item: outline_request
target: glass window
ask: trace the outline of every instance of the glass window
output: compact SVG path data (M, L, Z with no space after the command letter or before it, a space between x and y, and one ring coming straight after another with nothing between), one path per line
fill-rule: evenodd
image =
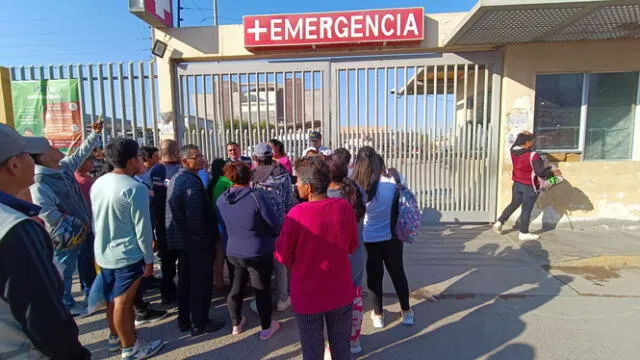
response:
M580 122L584 74L555 74L553 75L538 75L536 81L536 91L534 120L535 128L533 132L537 134L537 146L542 149L548 149L579 150Z
M638 72L621 73L589 74L589 90L584 159L631 159L633 150L633 140L635 116L636 99L638 88Z

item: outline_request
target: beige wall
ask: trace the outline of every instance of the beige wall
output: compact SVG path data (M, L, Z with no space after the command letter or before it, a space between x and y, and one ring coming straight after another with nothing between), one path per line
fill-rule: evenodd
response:
M533 118L535 78L536 73L630 71L640 71L640 40L601 41L545 44L511 45L505 48L503 85L502 90L500 156L500 175L498 205L499 213L511 199L511 185L510 174L512 169L508 151L508 136L521 130L533 128ZM562 162L559 166L568 181L542 197L539 203L543 210L545 222L566 222L578 220L619 220L636 221L640 220L640 187L637 182L640 177L640 161L610 161ZM634 140L635 155L640 153L640 137L637 128ZM536 219L539 223L543 216Z

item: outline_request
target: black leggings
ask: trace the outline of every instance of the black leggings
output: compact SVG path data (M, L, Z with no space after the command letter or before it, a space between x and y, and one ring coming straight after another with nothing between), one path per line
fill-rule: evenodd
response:
M273 259L257 260L242 259L229 256L226 259L234 266L232 285L227 301L229 313L234 326L239 325L242 318L242 309L244 289L249 279L255 292L257 307L262 329L263 330L269 329L271 325L272 311L271 284L271 276L273 269Z
M515 211L522 205L522 210L519 223L519 232L525 234L529 233L529 225L532 211L537 199L537 194L533 186L514 182L512 189L512 198L511 202L504 210L498 221L504 224Z
M384 268L385 266L390 276L403 311L410 311L409 298L409 290L408 283L403 264L403 243L399 240L393 239L388 241L365 243L365 247L367 251L367 260L366 264L367 276L367 285L372 294L373 308L376 314L383 314L383 286Z

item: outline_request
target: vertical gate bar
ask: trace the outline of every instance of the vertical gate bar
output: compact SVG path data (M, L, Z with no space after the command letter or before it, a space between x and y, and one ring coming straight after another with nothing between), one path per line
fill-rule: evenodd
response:
M374 131L374 135L373 139L374 143L374 147L377 152L381 152L382 148L381 147L380 133L379 118L379 95L378 90L379 76L379 72L377 67L373 67L374 91L374 112L375 126L373 130Z
M474 75L473 114L472 118L473 124L471 131L472 155L471 157L472 161L472 190L473 202L472 211L479 211L478 201L479 199L478 192L479 170L479 162L477 138L477 120L478 98L479 64L474 64Z
M93 69L94 64L87 64L88 74L89 96L90 105L91 109L90 117L91 115L90 122L92 123L96 120L95 109L94 82Z
M482 167L481 178L481 205L482 205L481 209L484 213L489 210L487 202L487 188L489 183L486 176L488 172L487 165L487 148L487 131L488 109L489 87L489 64L484 64L484 85L483 108L483 113L482 138L482 154L481 158L482 162L481 167Z
M361 146L360 139L361 134L360 127L360 79L359 81L360 73L361 68L355 68L355 88L354 86L355 94L355 119L356 123L355 128L355 143L352 138L351 145L355 145L354 151Z
M420 173L421 181L421 197L420 204L423 208L427 207L428 191L428 185L427 173L429 165L427 148L429 140L428 137L428 98L427 94L428 90L428 68L425 64L423 67L424 80L423 89L423 124L419 150L420 154L420 159L421 169Z
M66 77L64 75L64 67L63 65L59 65L58 68L58 78L62 79L69 78L69 79L71 78L70 76Z
M148 146L147 135L148 126L147 121L147 114L146 91L145 82L144 65L144 61L139 61L139 74L138 79L140 87L140 98L142 122L141 124L142 130L143 144Z
M226 145L230 140L227 136L224 119L224 110L223 108L224 104L223 99L224 95L223 86L223 74L212 74L214 90L214 100L216 111L216 117L214 121L214 129L218 126L217 133L214 131L214 135L217 138L221 138L224 140L218 144L218 150L221 158L226 158Z
M29 80L36 80L35 77L35 67L33 66L29 66Z
M200 103L199 98L198 83L199 75L192 75L193 81L194 93L193 93L195 113L195 130L196 136L194 144L200 148L203 153L205 152L204 146L202 143L202 135L200 129Z
M202 79L203 107L204 117L203 115L204 121L204 143L207 148L206 153L209 164L205 164L205 170L213 159L213 153L211 136L209 128L209 121L207 105L207 75L203 73Z
M240 143L240 139L238 139L236 135L236 131L234 122L235 112L234 114L233 84L233 74L228 72L227 77L228 75L229 103L230 108L229 119L229 128L230 134L229 141L232 141ZM227 119L223 119L223 122Z
M370 96L369 95L369 68L365 66L364 70L365 80L365 96L364 107L365 127L364 136L362 140L362 146L367 144L367 140L371 138L371 131L369 115Z
M98 86L100 102L101 117L106 118L106 105L104 87L104 76L103 65L104 64L100 63L97 65L98 69ZM102 132L102 141L104 145L106 142L106 135L108 132L108 128L104 128L106 129ZM111 125L113 128L113 120ZM106 119L104 123L106 124Z
M383 135L384 139L383 144L383 153L382 153L385 158L389 159L389 147L388 143L389 139L389 114L388 110L389 102L389 87L388 78L389 69L386 67L384 67L384 86L383 90L384 102L384 131Z
M83 65L79 64L77 65L78 81L78 89L80 98L81 108L81 120L83 139L86 132L87 124L87 120L85 116L86 112L86 108L85 91L84 84Z
M135 75L134 62L129 62L129 81L130 91L129 96L131 103L131 109L132 129L132 133L133 139L137 141L137 133L138 129L137 124L137 112L135 92Z
M288 118L287 103L287 73L282 71L283 87L282 103L283 105L283 119L285 146L287 148L293 148L291 140L289 135L287 119ZM296 151L298 151L296 147Z
M437 124L437 79L438 67L436 64L433 68L433 83L432 120L431 134L433 134L431 144L432 158L431 171L430 176L432 180L430 189L432 206L437 210L440 211L439 204L439 198L438 194L439 186L439 156L437 146L438 125Z
M20 66L19 70L20 74L20 79L18 79L23 81L27 79L26 78L25 66Z
M149 80L151 103L151 118L153 137L153 145L156 147L160 147L158 136L158 127L157 114L156 93L155 70L155 62L148 62L149 74Z
M444 124L443 139L442 143L444 147L442 150L444 179L443 186L446 191L443 195L443 211L451 211L451 173L450 164L448 161L450 142L450 133L448 129L448 105L447 101L448 87L448 66L446 63L443 68L443 90L442 94L443 98L443 122Z
M261 143L266 141L264 138L262 125L261 124L261 117L260 110L261 112L260 103L260 73L256 71L255 75L256 79L256 100L257 114L256 118L258 135L256 141Z
M399 146L398 142L399 138L398 109L398 94L399 72L398 67L394 67L394 133L395 137L392 137L393 143L392 148L393 162L392 167L399 168L397 159L399 155Z
M463 206L462 211L469 211L469 181L468 170L469 166L468 157L468 141L467 137L468 133L468 86L468 64L464 64L464 83L463 96L464 108L463 141L462 145L463 149L462 158L463 163L462 167L463 181Z
M54 67L52 64L48 66L48 79L53 80L55 78L54 75ZM61 79L60 77L59 79Z
M491 106L491 117L489 129L490 134L489 139L490 158L489 159L489 182L491 186L488 203L491 207L488 215L490 221L496 220L497 202L498 165L499 159L498 149L499 143L500 124L501 86L503 71L503 66L500 61L493 65L491 91L492 89Z
M404 103L403 107L404 127L402 135L402 139L401 154L399 158L401 162L401 167L403 172L408 176L408 167L407 160L408 156L407 151L407 143L408 121L408 94L407 92L408 90L406 85L403 85L404 89ZM403 84L408 84L408 70L407 66L404 66Z
M298 103L299 99L298 89L297 72L293 70L292 75L292 118L293 116L292 123L292 132L298 135L299 124L300 116L299 118Z
M437 165L435 177L437 181L436 192L437 210L442 211L444 205L443 190L444 177L445 177L443 156L442 149L443 138L442 137L442 123L438 121L438 116L437 111L439 104L437 97L438 95L438 79L440 67L436 66L434 69L434 97L433 101L434 105L434 120L436 133L437 157Z
M350 84L350 77L351 69L347 68L345 71L345 114L346 126L343 131L342 128L340 132L342 135L342 144L352 152L353 150L351 146L350 137L350 130L351 132L350 126L351 122L350 109L350 95L351 91ZM342 132L346 129L345 133ZM346 134L346 140L344 139Z
M116 121L117 116L116 112L115 89L114 79L113 72L113 63L108 63L107 74L109 86L110 105L111 109L112 136L114 139L117 133L116 130L117 126Z
M239 113L239 124L240 144L242 151L246 151L247 144L245 130L243 122L244 118L243 113L243 103L242 99L244 94L242 78L242 73L237 73L238 85L238 95L239 103L238 101ZM248 123L245 125L249 125Z
M332 100L332 104L333 108L332 115L337 121L339 124L341 117L340 99L342 98L341 84L342 85L340 74L341 70L336 69L331 73L335 75L335 80L333 84L334 90L335 95ZM340 129L339 125L334 131L337 136L337 143L334 145L342 144L341 140Z
M256 145L256 139L254 135L256 129L253 122L253 116L252 112L253 108L252 96L251 79L253 73L246 73L247 83L246 90L247 88L247 95L246 100L247 98L248 118L248 124L250 145L247 147Z
M460 188L460 181L459 152L459 139L457 119L457 110L458 72L458 64L454 64L453 91L453 123L452 132L454 139L454 144L452 144L452 154L450 158L453 169L452 168L452 173L454 176L454 202L453 211L459 211L461 210L459 202L460 196L459 190Z
M301 108L302 116L302 131L303 137L306 133L306 123L307 119L306 112L306 72L302 70L302 93L301 95L302 99L301 104L302 102L302 110ZM324 137L327 134L323 134Z
M184 145L189 142L190 134L188 118L185 107L185 101L187 98L185 91L185 87L186 79L187 75L179 75L178 79L179 95L179 105L180 113L176 120L178 125L183 127L183 131L179 139L182 143L179 145Z
M418 185L418 177L417 172L419 164L418 163L416 151L415 149L417 144L418 116L418 88L417 84L418 80L418 74L419 72L417 64L414 68L414 90L413 97L414 107L413 126L411 134L410 150L410 154L409 158L411 162L412 174L412 180L411 185L414 190L414 194L422 189Z
M39 71L39 79L42 80L46 80L44 68L44 66L40 66L38 67Z

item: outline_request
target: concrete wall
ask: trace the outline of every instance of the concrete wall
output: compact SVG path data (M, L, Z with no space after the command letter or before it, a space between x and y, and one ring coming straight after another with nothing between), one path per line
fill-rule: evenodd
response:
M500 169L498 212L502 210L511 199L511 162L509 156L509 136L525 129L533 129L533 115L535 96L535 76L539 73L631 71L640 71L640 40L609 40L601 41L544 44L510 45L505 48L501 114ZM538 216L534 223L549 225L558 224L573 224L577 221L590 220L601 222L620 221L634 222L640 220L640 187L637 182L640 177L640 127L637 123L634 138L634 160L624 161L596 161L580 162L579 156L568 155L569 162L558 163L568 183L559 185L541 198L536 211L543 211L543 216Z

